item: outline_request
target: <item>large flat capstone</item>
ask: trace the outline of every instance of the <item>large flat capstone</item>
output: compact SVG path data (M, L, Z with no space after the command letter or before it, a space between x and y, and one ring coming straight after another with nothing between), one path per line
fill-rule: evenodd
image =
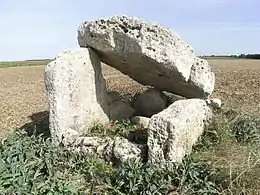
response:
M117 69L142 84L152 86L161 90L166 91L189 98L197 97L198 98L205 98L209 96L214 89L215 79L214 75L211 71L207 62L196 57L191 46L185 43L178 35L167 28L138 19L125 16L116 16L108 18L85 22L78 28L78 42L81 47L91 47L95 49L99 55L100 59L105 63Z
M78 48L76 49L71 49L61 53L51 62L45 67L45 83L48 99L50 110L50 130L53 142L57 144L63 143L67 140L72 137L77 137L83 135L87 135L88 129L96 122L101 123L105 123L109 122L108 113L108 108L106 86L104 79L101 72L101 64L97 54L90 49L84 48Z

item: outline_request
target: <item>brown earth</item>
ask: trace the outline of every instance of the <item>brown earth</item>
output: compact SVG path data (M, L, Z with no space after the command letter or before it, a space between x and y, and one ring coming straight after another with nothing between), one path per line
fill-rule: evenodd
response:
M12 129L17 128L33 120L39 120L46 116L48 108L45 93L43 74L44 66L31 66L29 67L20 67L0 68L0 136ZM215 91L211 96L222 99L226 106L252 113L260 113L260 60L212 59L208 59L216 76L216 84ZM142 91L145 87L139 84L128 77L120 73L116 70L104 65L102 70L107 81L108 89L111 91L118 91L128 100L132 98L135 93Z

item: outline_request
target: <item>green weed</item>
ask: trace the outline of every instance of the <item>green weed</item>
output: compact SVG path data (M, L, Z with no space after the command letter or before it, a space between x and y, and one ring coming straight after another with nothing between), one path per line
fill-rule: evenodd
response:
M101 159L94 156L86 156L80 153L72 153L61 147L59 148L53 146L50 139L41 134L36 135L31 126L26 126L28 129L19 130L9 134L6 138L2 139L0 143L0 194L73 194L166 194L172 192L180 194L259 194L260 155L258 138L259 134L259 117L245 117L232 112L227 113L221 112L216 115L214 121L205 132L198 144L194 147L194 151L191 155L186 157L181 164L173 164L173 166L162 169L150 164L144 162L140 159L133 159L129 160L118 167L115 167ZM133 141L145 144L147 137L146 132L140 132L127 120L115 121L108 128L96 123L90 131L90 135L101 136L123 136L128 138Z

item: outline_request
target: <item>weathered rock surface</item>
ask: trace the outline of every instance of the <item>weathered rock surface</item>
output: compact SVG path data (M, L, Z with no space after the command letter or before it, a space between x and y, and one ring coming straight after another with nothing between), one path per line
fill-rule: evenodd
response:
M109 111L110 119L113 120L117 120L126 119L132 117L133 113L134 115L135 110L129 105L125 103L120 100L118 101L112 102L109 106Z
M215 78L208 65L205 61L196 58L193 49L181 39L178 35L167 28L138 19L125 16L113 16L115 17L106 18L93 21L84 22L78 29L78 42L81 47L91 47L97 50L102 61L107 64L117 69L142 84L153 86L163 91L171 92L189 98L195 97L204 98L210 95L214 88Z
M50 110L50 130L53 142L57 144L61 143L63 139L67 138L73 135L75 137L80 136L86 133L88 129L94 122L105 123L109 122L108 113L107 94L105 81L101 72L101 63L96 53L92 49L82 48L78 48L76 49L71 49L61 53L51 62L45 67L45 82Z
M68 144L65 146L69 149L74 152L82 152L87 155L97 155L101 157L104 157L104 153L106 150L110 150L108 148L110 142L114 142L113 141L112 139L108 137L104 138L96 137L78 137L76 138Z
M147 129L149 124L150 118L141 116L136 116L132 118L131 117L131 122L135 125L140 129Z
M137 95L135 100L133 106L136 112L136 115L150 117L153 115L158 113L167 107L167 99L160 91L151 88Z
M74 152L82 152L87 155L97 155L102 158L103 158L108 161L118 164L125 162L127 159L134 158L141 158L142 156L142 147L138 147L138 146L128 141L127 139L120 137L111 138L107 137L103 138L95 137L78 137L71 141L70 144L66 146L70 150Z
M113 149L112 154L113 152L113 158L120 163L124 162L129 159L134 158L136 158L141 157L141 153L142 153L141 149L139 148L134 144L128 141L127 139L119 137L116 137L113 145Z
M163 94L167 99L169 105L175 102L176 101L181 100L185 100L186 98L175 94L171 94L173 93L163 91L162 94L163 92Z
M221 108L222 104L222 101L221 100L217 98L212 98L214 99L207 99L206 102L210 107L211 105L211 107L216 109L217 108Z
M212 116L212 110L207 106L206 101L198 99L190 99L188 100L180 100L175 102L166 109L159 113L153 116L150 121L148 128L148 160L153 163L161 165L165 165L170 164L174 162L181 162L184 156L192 151L192 147L196 142L203 132L205 126Z
M215 77L213 73L212 73L209 65L207 61L196 57L191 69L191 73L190 75L189 82L194 90L199 89L203 89L208 92L210 91L213 92L214 88L215 81Z

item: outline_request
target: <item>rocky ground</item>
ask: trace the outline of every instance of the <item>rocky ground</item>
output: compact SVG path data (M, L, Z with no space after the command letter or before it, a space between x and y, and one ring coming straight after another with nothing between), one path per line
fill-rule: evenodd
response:
M46 116L48 108L45 93L43 76L44 66L25 66L21 67L0 68L0 135L3 135L10 130L21 126L33 120L40 120ZM212 96L223 100L225 106L241 110L252 113L260 113L260 60L226 59L210 59L208 60L216 76L216 84L215 91ZM120 92L124 100L129 101L136 93L145 89L146 88L116 70L104 65L103 65L102 69L107 82L109 92L110 91L116 91Z

